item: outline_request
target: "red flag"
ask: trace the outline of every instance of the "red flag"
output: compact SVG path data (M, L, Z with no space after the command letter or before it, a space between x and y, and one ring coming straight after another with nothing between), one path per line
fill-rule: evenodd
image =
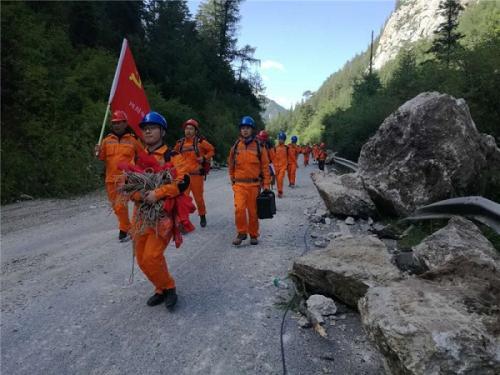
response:
M142 133L140 129L139 124L142 119L150 110L147 98L133 57L130 49L128 45L128 41L124 38L118 63L110 93L109 102L112 112L116 110L123 110L127 115L129 125L138 136L142 138Z

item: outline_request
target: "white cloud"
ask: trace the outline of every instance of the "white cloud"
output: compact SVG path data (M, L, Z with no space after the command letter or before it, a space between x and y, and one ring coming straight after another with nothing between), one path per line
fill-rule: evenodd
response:
M285 69L283 64L279 62L271 60L264 60L261 64L261 69L265 70L272 69L276 69L282 71L286 70Z
M266 74L262 74L261 77L264 82L268 82L270 80L269 76L265 75Z

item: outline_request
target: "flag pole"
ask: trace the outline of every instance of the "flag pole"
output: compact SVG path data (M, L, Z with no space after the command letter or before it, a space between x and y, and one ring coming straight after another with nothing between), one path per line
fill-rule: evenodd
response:
M100 145L102 141L104 133L104 130L106 126L107 120L110 110L110 104L108 103L106 107L106 109L103 122L102 125L100 134L99 139L97 144Z

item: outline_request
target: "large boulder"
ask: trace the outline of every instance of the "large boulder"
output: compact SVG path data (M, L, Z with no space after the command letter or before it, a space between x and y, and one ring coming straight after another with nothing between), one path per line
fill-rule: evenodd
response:
M374 203L382 212L393 215L405 216L414 211L417 207L454 196L478 193L480 186L476 183L487 163L486 148L491 149L491 139L485 140L483 135L479 133L471 117L468 106L463 99L456 99L449 95L435 92L425 92L405 103L385 120L376 133L362 148L359 160L359 173Z
M330 174L325 175L317 172L310 175L321 197L332 215L349 216L354 216L367 218L376 214L376 209L374 204L365 190L362 182L358 174L354 173L341 175Z
M463 217L455 216L449 220L447 225L426 238L418 245L412 248L414 257L420 264L431 270L441 267L450 261L457 257L464 256L469 259L475 259L493 263L499 260L498 254L493 246L483 235L476 225Z
M384 356L387 372L391 374L413 374L417 375L450 374L500 374L500 276L498 270L491 262L471 261L463 257L459 257L440 268L423 275L425 279L417 278L406 279L399 283L369 289L365 297L360 300L359 307L363 324L369 336Z
M366 291L371 287L385 284L391 281L402 278L400 271L390 262L390 256L384 243L374 236L365 236L340 237L332 241L327 249L311 252L295 260L293 267L293 274L298 277L299 287L304 282L312 289L326 295L334 296L352 307L357 308L358 300L365 295Z

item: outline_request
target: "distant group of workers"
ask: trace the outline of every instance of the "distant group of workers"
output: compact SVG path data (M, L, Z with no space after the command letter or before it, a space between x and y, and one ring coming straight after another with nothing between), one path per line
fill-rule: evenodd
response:
M128 211L128 200L134 201L136 207L144 202L151 204L163 199L176 197L182 194L191 195L194 199L202 227L207 226L206 209L204 198L204 182L216 149L201 135L199 122L193 119L183 122L184 137L178 140L172 150L164 143L167 128L167 120L157 112L148 112L139 124L143 134L142 141L137 139L129 127L126 112L117 110L112 114L111 131L95 149L96 154L100 160L104 161L106 170L105 183L108 198L118 219L119 233L118 240L124 242L133 239L133 246L138 265L155 288L155 293L148 299L147 304L153 306L164 303L169 310L177 303L177 297L175 281L168 269L164 252L172 236L171 232L160 235L155 228L148 228L139 233L134 233ZM282 130L277 137L279 143L275 146L270 140L267 131L261 131L256 135L256 123L251 116L244 116L239 123L239 137L229 151L229 156L227 160L230 180L233 189L236 232L233 245L238 246L250 236L250 245L257 245L259 236L259 221L257 211L257 198L261 192L269 192L272 184L276 182L279 199L284 196L284 176L288 175L289 187L295 188L299 154L304 154L304 166L308 166L311 153L322 171L327 156L324 144L299 146L297 137L292 135L290 144L286 145L286 135ZM118 165L125 163L134 164L139 154L144 152L157 160L160 166L170 162L175 170L174 180L155 189L125 197L117 191L124 176Z

